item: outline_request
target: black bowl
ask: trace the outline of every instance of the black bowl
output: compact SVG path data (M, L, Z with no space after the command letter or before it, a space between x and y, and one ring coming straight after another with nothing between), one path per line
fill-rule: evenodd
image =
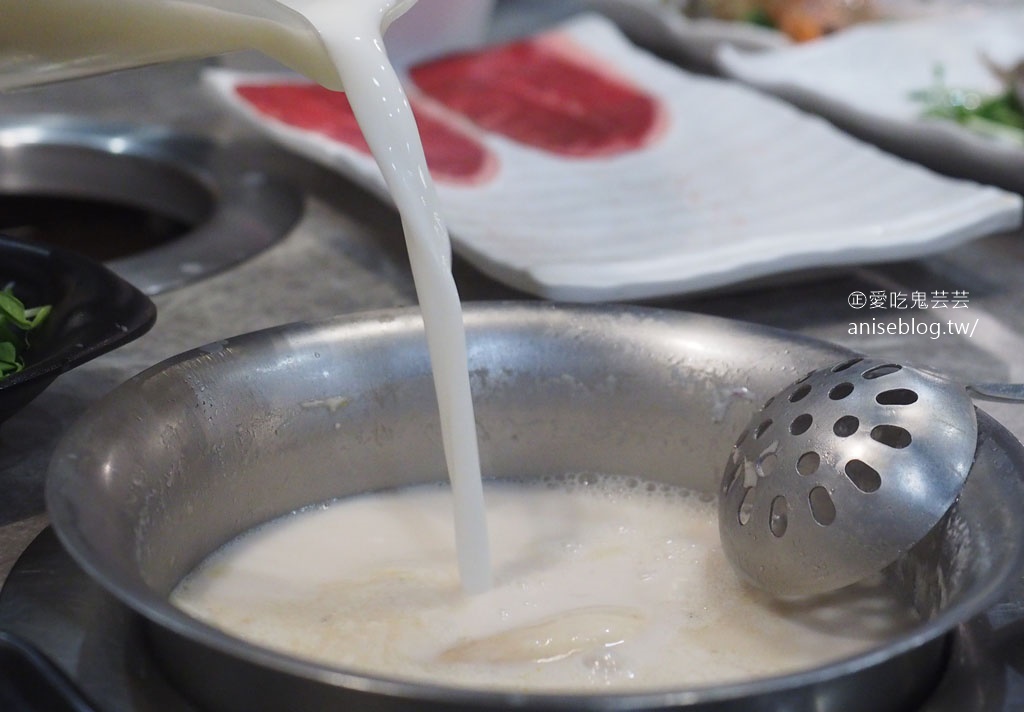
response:
M60 374L139 337L151 328L156 318L156 307L146 295L99 263L70 251L0 235L0 288L12 282L14 294L27 306L52 305L52 311L41 325L30 334L31 343L24 353L25 369L0 379L0 424L6 420L39 394Z

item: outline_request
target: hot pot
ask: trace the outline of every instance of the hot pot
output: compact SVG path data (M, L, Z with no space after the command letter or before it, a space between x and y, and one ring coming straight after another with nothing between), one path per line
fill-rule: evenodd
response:
M922 623L899 638L864 654L796 674L712 687L591 696L496 693L417 684L306 662L235 639L184 614L168 603L167 595L181 578L219 545L259 523L310 504L358 493L445 478L438 415L421 320L416 310L394 310L284 326L212 343L158 364L120 386L89 410L64 437L53 458L47 486L47 507L62 544L91 576L145 620L153 652L174 683L206 710L594 709L805 710L893 710L910 708L925 698L945 665L947 631L988 607L1022 573L1024 449L1004 428L981 411L979 444L971 476L955 507L929 536L885 572L888 582L921 613ZM465 316L483 469L488 477L533 477L575 471L609 472L677 483L714 495L733 443L753 412L772 394L806 372L849 356L843 349L780 331L709 317L633 307L569 307L547 303L468 304ZM358 534L338 546L358 545Z

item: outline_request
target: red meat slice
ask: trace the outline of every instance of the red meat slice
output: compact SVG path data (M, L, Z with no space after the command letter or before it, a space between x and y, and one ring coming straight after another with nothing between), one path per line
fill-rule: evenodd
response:
M518 142L564 156L601 157L632 151L649 143L664 126L663 109L659 102L610 70L601 70L601 61L567 39L550 36L514 42L485 51L452 56L427 63L411 69L411 78L423 93L489 131L501 134Z
M355 118L347 98L343 93L329 91L315 84L297 83L267 83L263 84L243 84L236 87L238 95L263 114L302 130L317 133L369 155L370 151ZM421 137L428 167L435 180L464 184L477 184L490 178L495 173L497 161L485 146L436 115L435 111L410 100Z

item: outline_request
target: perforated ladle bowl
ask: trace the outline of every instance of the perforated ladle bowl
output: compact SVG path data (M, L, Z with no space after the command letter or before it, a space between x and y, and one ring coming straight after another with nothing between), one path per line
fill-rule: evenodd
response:
M737 441L724 471L719 509L720 532L726 555L741 575L759 587L777 596L797 596L833 591L881 571L929 533L955 502L971 469L977 445L977 415L967 388L929 373L885 361L857 358L812 372L779 392L756 413Z

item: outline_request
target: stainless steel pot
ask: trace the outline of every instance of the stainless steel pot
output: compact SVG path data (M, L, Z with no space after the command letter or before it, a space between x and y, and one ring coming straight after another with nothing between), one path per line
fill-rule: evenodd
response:
M302 661L237 640L190 618L169 604L166 596L184 574L224 542L253 526L302 506L355 493L441 479L445 475L436 405L420 318L416 311L399 310L286 326L214 343L164 362L128 381L91 409L66 436L54 456L46 493L50 515L62 542L87 572L148 622L154 650L172 679L208 710L394 710L511 708L763 710L896 710L921 701L943 669L946 632L987 607L1022 572L1024 449L1007 431L982 413L976 465L959 503L930 537L885 572L891 582L924 616L918 628L876 650L803 673L722 686L603 696L507 694L453 689L374 677ZM567 307L548 304L468 305L468 344L484 472L493 477L530 476L585 470L632 474L715 492L731 446L751 414L772 393L809 370L842 359L847 351L786 333L708 317L637 308Z

